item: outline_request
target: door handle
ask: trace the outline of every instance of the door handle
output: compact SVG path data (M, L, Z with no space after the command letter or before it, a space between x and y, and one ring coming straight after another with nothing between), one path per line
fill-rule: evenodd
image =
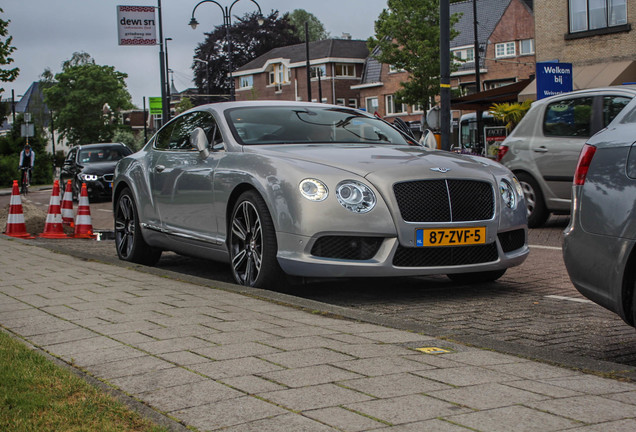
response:
M155 171L157 172L161 172L165 170L166 167L163 165L156 165L155 167Z
M548 149L546 147L542 146L541 147L535 148L533 150L534 152L543 153L547 153L548 151Z

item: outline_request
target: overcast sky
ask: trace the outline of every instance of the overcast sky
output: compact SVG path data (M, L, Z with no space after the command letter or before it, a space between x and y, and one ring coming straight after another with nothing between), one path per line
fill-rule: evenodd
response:
M10 65L20 67L19 77L13 82L1 84L5 91L2 98L10 98L12 88L17 96L25 92L33 81L37 81L45 68L50 68L54 74L61 71L61 63L71 57L74 52L86 52L94 58L97 64L114 66L116 70L129 74L126 82L134 104L141 108L143 96L160 96L158 47L118 46L116 5L156 6L158 1L148 0L3 0L0 5L4 12L0 16L5 20L11 20L7 31L14 37L12 45L17 48L13 54L14 62ZM188 26L193 8L200 0L161 0L164 37L173 38L168 43L169 67L174 70L174 84L179 91L193 86L191 65L195 47L204 40L204 33L223 22L221 10L212 3L200 5L195 14L200 26L194 31ZM264 14L272 10L278 10L282 13L298 9L305 9L319 18L333 38L346 33L351 34L354 39L366 39L374 33L374 22L386 4L386 0L257 0ZM243 0L234 5L232 16L240 16L255 10L255 4L248 0ZM221 5L230 5L232 0L217 0Z

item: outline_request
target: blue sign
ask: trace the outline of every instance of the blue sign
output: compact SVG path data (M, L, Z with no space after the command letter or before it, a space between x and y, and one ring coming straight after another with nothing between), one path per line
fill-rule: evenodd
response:
M573 91L572 67L572 63L542 62L536 63L536 77L537 99L541 99L546 97Z

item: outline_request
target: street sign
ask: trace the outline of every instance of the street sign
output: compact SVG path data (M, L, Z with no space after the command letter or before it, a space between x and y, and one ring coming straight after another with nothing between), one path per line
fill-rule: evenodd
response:
M544 62L538 62L536 65L536 75L537 99L541 99L546 97L573 91L572 67L572 63Z
M151 6L123 6L119 5L117 9L118 35L119 45L130 46L140 46L157 45L155 17L155 7Z
M149 102L149 111L151 115L162 115L162 98L160 97L150 97L148 98Z
M32 123L23 123L21 126L21 136L24 137L33 137L34 135L34 124Z
M505 126L492 126L488 127L484 127L484 135L486 144L485 153L487 157L494 159L497 157L498 152L501 142L504 141L507 135L507 130Z

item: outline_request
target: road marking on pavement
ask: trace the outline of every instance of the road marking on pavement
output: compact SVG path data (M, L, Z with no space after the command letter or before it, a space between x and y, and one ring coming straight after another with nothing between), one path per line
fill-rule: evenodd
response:
M423 347L421 348L416 348L415 350L422 352L426 354L435 354L433 355L441 354L450 353L454 351L446 349L445 349L437 347Z
M592 304L595 303L591 301L586 299L575 298L563 296L555 295L547 295L546 298L550 298L560 300L564 300L582 303L588 303Z
M97 209L97 211L108 212L109 212L109 213L113 211L109 209Z
M560 247L547 246L539 245L529 245L529 247L534 248L540 249L555 250L561 251L563 249Z

